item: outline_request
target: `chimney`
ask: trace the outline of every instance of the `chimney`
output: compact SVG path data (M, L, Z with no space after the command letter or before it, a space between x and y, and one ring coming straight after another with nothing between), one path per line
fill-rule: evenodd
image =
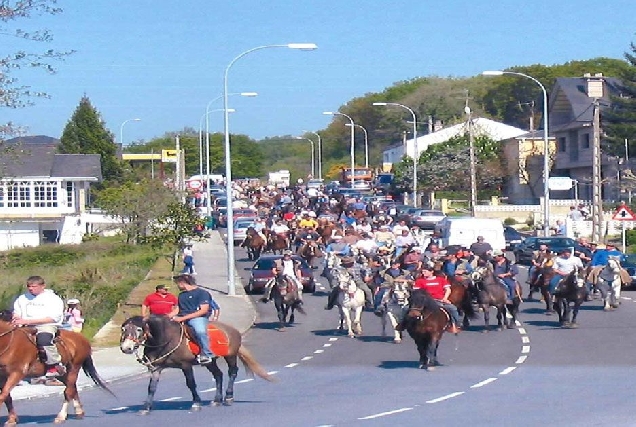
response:
M593 98L603 98L604 90L604 78L602 73L595 73L593 77L590 73L585 73L584 76L586 80L586 89L588 97Z

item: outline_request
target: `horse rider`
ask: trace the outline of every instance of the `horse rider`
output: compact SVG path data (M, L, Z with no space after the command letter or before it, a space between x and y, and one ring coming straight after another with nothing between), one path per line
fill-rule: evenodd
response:
M310 241L318 242L321 236L316 232L314 228L309 225L306 225L301 229L296 237L296 252L299 252L300 248L302 247Z
M289 238L288 237L290 229L287 225L283 223L282 219L278 219L275 224L271 227L271 231L275 234L281 238L283 238L286 244L286 248L290 246Z
M382 315L383 309L380 304L387 289L393 288L396 281L408 282L411 277L411 272L407 270L402 270L399 260L395 259L392 262L390 267L379 273L379 277L381 282L375 292L374 299L374 313L377 315Z
M543 263L552 256L547 244L541 243L539 246L538 250L534 251L531 261L531 265L528 272L528 278L527 283L531 286L535 284L538 278L538 272L539 268L541 268ZM530 299L531 295L530 293L529 297Z
M299 304L303 304L303 299L302 297L303 289L301 281L302 276L301 267L301 262L297 260L292 259L292 251L286 250L283 254L283 258L274 260L274 267L271 269L274 275L277 283L285 283L284 280L289 280L296 285ZM268 301L271 297L272 286L268 287L263 299Z
M353 204L352 206L355 211L354 214L355 217L362 217L366 216L366 205L359 197Z
M375 234L375 239L377 243L378 247L394 246L395 242L395 235L389 230L389 226L385 224L379 225L379 230Z
M171 312L168 317L175 321L181 323L185 322L193 329L202 352L197 356L197 360L200 365L205 365L211 363L218 356L214 354L210 348L210 343L207 329L209 321L210 314L220 309L212 298L209 292L197 285L194 276L183 274L174 277L174 282L181 291L178 297L178 304Z
M26 285L27 291L18 297L14 303L12 325L17 326L30 326L36 329L35 343L38 348L39 357L46 366L46 377L51 378L66 375L66 370L56 346L53 341L58 329L62 323L65 308L63 300L52 290L46 288L46 284L43 278L39 276L32 276L27 279Z
M309 213L307 212L306 211L303 215L302 219L298 222L298 226L301 228L311 228L313 229L317 228L318 224L316 220L310 217Z
M440 250L439 246L437 244L431 243L427 249L424 253L424 256L433 262L438 261L444 258L445 254L444 252Z
M493 273L505 287L507 291L507 303L511 304L516 296L521 297L517 292L517 284L516 277L519 272L518 267L510 262L505 256L504 252L500 250L494 250L492 253L494 259L491 261L493 266Z
M591 285L596 282L598 276L611 257L618 259L621 264L625 261L625 257L623 253L617 249L615 244L611 243L607 243L604 250L602 249L597 249L593 255L590 264L590 272L588 273L587 280L588 291L590 291ZM621 267L620 275L623 282L626 283L630 283L629 273Z
M575 248L574 254L580 258L586 267L591 261L593 255L588 239L584 237L580 237L578 240L579 246Z
M365 308L370 309L373 307L373 298L371 290L368 284L372 279L371 271L355 261L354 257L346 257L342 259L341 266L345 268L359 289L363 290L365 297ZM338 286L334 286L328 297L327 305L325 306L325 310L331 310L335 304L340 290Z
M434 276L434 266L425 263L421 271L421 276L414 281L413 290L422 289L426 290L433 299L437 302L439 306L446 310L449 314L450 318L450 323L449 332L456 334L460 332L458 325L460 321L458 309L448 300L451 293L451 285L444 276ZM396 327L396 330L403 330L404 326L402 323Z
M417 224L413 224L410 231L416 241L417 245L424 248L428 245L428 242L429 238L426 233L422 230L420 228Z
M422 258L422 249L418 246L413 246L409 251L404 257L402 262L404 269L408 271L413 273L421 268Z
M362 235L362 239L358 240L354 246L356 249L366 256L372 255L376 253L378 246L372 235L368 233L364 232Z
M411 232L409 228L404 220L400 220L393 228L392 231L396 238L402 235L403 235L403 231Z
M253 227L254 229L258 234L264 241L267 241L264 231L266 229L266 225L261 217L257 217L254 222Z
M473 253L481 259L488 259L493 250L492 246L486 242L483 236L478 236L477 241L470 245L470 249Z
M410 247L416 246L417 243L413 236L408 229L402 229L401 235L397 236L395 241L396 251L395 256L398 257L401 255L403 251Z
M442 267L442 270L447 277L455 277L457 281L463 284L469 279L468 275L473 272L473 267L467 260L463 258L463 251L460 249L453 251L449 251Z
M573 256L571 249L563 248L554 260L553 268L556 273L549 283L549 292L553 294L561 280L570 274L577 267L582 270L584 268L580 258Z
M334 253L340 257L351 256L351 246L343 241L343 236L338 235L334 235L332 238L332 242L326 247L325 251L328 255L330 253Z

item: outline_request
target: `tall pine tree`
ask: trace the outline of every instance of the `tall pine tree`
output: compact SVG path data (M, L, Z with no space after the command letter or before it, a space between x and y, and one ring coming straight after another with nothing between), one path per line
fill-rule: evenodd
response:
M117 156L117 147L114 141L114 137L111 132L106 129L99 113L92 105L88 97L84 96L80 101L79 105L64 129L58 151L64 154L101 154L101 159L102 175L106 182L118 181L122 175L122 168Z
M620 82L616 89L615 95L611 95L611 105L610 109L603 111L602 120L605 135L603 143L604 152L622 157L624 156L624 150L625 138L629 141L630 150L633 154L636 147L636 43L630 45L631 52L626 52L624 56L629 66L622 70L619 75Z

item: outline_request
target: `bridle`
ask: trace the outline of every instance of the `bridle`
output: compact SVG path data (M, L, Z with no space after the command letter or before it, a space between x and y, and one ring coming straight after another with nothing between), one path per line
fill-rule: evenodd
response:
M185 334L185 327L180 324L180 335L179 340L175 347L168 351L167 353L157 357L153 360L150 360L141 349L144 348L162 348L169 344L169 340L163 343L155 345L150 345L146 343L149 336L150 335L147 329L147 325L144 321L144 327L137 326L132 322L122 326L122 334L120 338L120 345L126 340L128 339L134 342L133 351L138 362L151 370L157 370L156 363L166 358L175 352L182 344ZM131 327L134 327L135 334L130 332Z

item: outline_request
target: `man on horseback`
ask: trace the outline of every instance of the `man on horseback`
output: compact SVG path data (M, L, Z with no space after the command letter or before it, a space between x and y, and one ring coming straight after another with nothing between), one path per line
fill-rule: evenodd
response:
M282 219L278 219L271 229L271 232L283 239L284 239L287 249L290 245L289 238L288 239L289 232L290 230L288 226L283 223Z
M559 254L555 259L553 267L556 273L549 283L549 290L550 294L553 294L560 281L567 276L578 267L581 271L584 268L581 259L572 255L571 249L566 248L561 250Z
M53 341L58 329L61 325L64 313L64 302L55 292L46 288L46 284L43 278L39 276L32 276L27 279L27 292L19 296L14 303L12 324L16 326L33 326L36 330L36 342L40 355L41 361L47 366L46 377L65 376L66 370L56 346Z
M421 271L422 276L415 280L413 287L413 289L425 289L433 299L443 308L449 313L451 319L451 324L448 330L455 335L460 332L459 325L460 319L458 309L448 299L451 292L451 285L445 277L441 276L435 276L433 266L425 264Z
M531 260L531 266L528 273L528 279L527 283L532 286L534 286L538 278L538 271L542 266L543 263L552 256L550 251L545 243L540 243L538 250L533 252L533 256Z
M381 306L381 302L387 290L393 287L397 281L408 282L411 277L411 273L409 271L401 269L400 261L396 259L392 261L392 262L390 267L379 273L379 275L381 282L376 290L374 297L374 313L377 315L382 315L383 311Z
M517 284L515 277L518 273L518 267L507 259L502 251L498 250L494 250L492 254L494 258L492 262L494 276L498 278L506 287L508 300L506 303L511 304L517 294Z
M218 306L207 291L197 286L195 279L189 275L182 274L177 276L173 280L181 291L178 297L178 306L174 308L168 317L174 321L181 323L186 322L194 331L199 345L201 349L201 353L197 358L200 365L210 364L217 357L210 348L210 343L207 328L211 311L218 309Z
M365 296L365 308L369 309L373 307L372 303L373 299L371 290L368 284L372 279L370 272L361 265L355 262L355 259L351 257L346 257L342 259L341 265L346 269L358 288L364 292ZM331 310L336 303L340 290L338 286L334 286L329 295L327 305L325 306L325 310Z
M275 275L276 285L286 284L285 280L289 280L297 287L298 304L302 306L303 302L302 296L303 290L302 284L300 280L301 276L301 265L299 261L292 259L292 252L288 250L284 252L282 259L277 259L273 268L272 271ZM271 297L272 287L269 287L263 299L268 301Z
M463 251L461 249L453 251L448 251L447 258L443 265L442 270L447 277L455 277L456 280L461 283L465 283L473 269L472 265L467 260L463 258Z

